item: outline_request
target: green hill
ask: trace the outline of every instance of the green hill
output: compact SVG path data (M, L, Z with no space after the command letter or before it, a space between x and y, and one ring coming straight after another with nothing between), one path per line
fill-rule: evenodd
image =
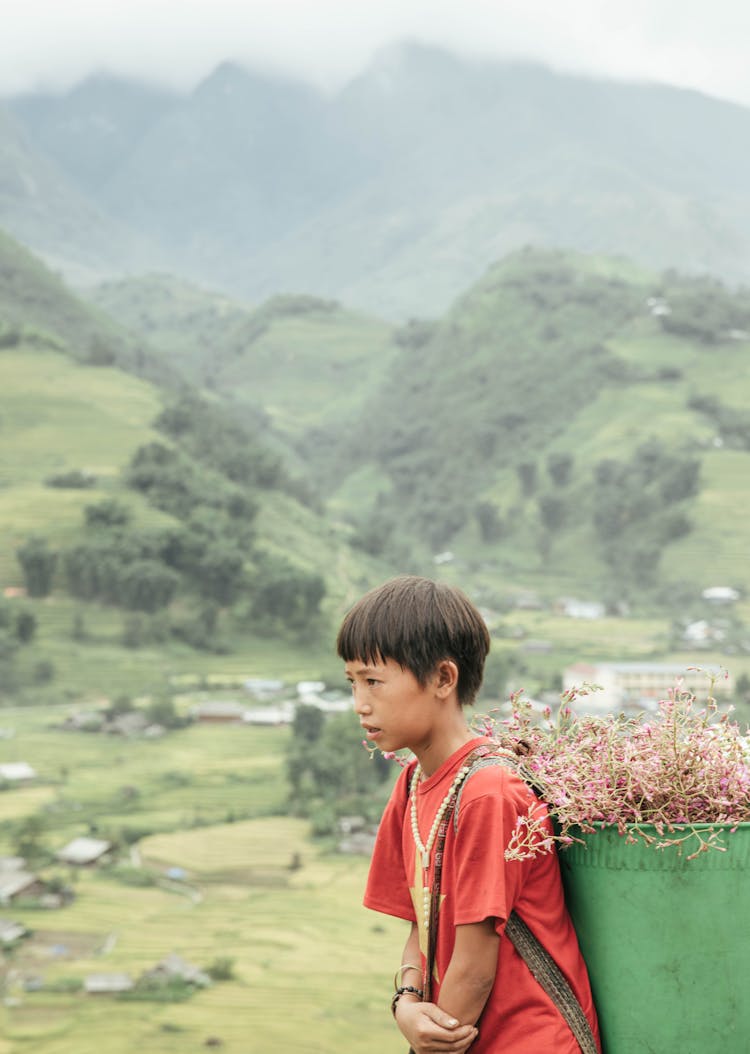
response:
M542 586L546 591L593 592L611 599L638 593L666 602L669 586L682 581L690 594L719 580L747 589L744 475L747 469L747 355L750 307L747 297L712 280L642 271L625 261L527 249L496 264L437 321L413 320L398 329L313 297L276 297L253 311L165 278L153 283L110 283L95 296L141 339L152 338L172 364L184 365L238 413L264 414L328 508L329 518L350 523L359 552L385 559L393 568L431 568L433 554L449 548L477 580Z
M747 560L749 500L743 482L750 468L748 346L750 299L710 280L641 274L619 263L528 250L495 265L440 321L406 325L395 336L402 349L364 421L332 431L327 478L340 480L331 497L332 507L359 523L361 544L371 552L398 552L406 545L416 557L448 548L482 572L479 578L545 581L548 589L594 590L607 596L657 591L667 583L682 580L694 591L720 581L750 588Z
M14 661L28 683L41 661L54 664L60 684L147 685L164 679L164 670L238 670L275 671L336 669L329 644L336 618L359 591L395 572L412 570L456 580L486 604L508 641L499 646L499 663L516 653L515 634L560 642L533 665L544 684L581 655L670 655L686 620L705 616L699 593L711 585L732 585L748 596L746 479L750 449L747 297L710 280L644 273L623 261L526 250L498 262L437 321L414 320L398 328L311 297L275 297L254 311L168 278L111 284L96 293L101 306L91 311L31 258L10 245L13 281L22 282L26 304L2 329L0 423L8 455L0 498L3 585L18 587L24 579L15 552L37 533L59 554L50 598L30 601L41 628L32 649L20 649ZM632 610L637 619L573 630L552 609L565 596L596 597L614 611ZM539 594L545 614L502 626L501 614L529 589ZM70 354L103 337L120 341L116 363L95 366ZM164 373L171 382L160 387L117 366L135 347L154 376ZM742 653L745 601L732 612L725 636ZM13 303L11 284L6 284L0 304ZM196 384L175 383L181 371Z
M4 452L0 492L0 587L12 597L24 586L31 595L16 605L36 620L37 632L28 648L8 638L8 652L0 650L6 691L37 685L36 695L97 688L103 692L163 683L168 671L235 668L269 674L288 669L315 675L330 662L328 617L367 583L367 572L347 547L348 528L329 524L320 514L309 486L290 472L272 440L253 423L257 416L186 388L161 387L127 372L95 349L116 347L124 360L139 343L98 311L81 303L40 264L8 239L0 242L0 438ZM13 600L0 602L0 636L5 640L14 623ZM153 374L175 376L153 358ZM31 547L27 563L18 555Z
M17 554L36 537L57 557L51 584L38 598L0 600L3 610L28 610L38 624L34 641L14 654L12 674L0 656L5 690L49 698L66 692L163 691L170 673L218 671L315 677L330 667L328 611L338 610L368 583L362 561L348 551L346 529L337 530L295 495L295 483L241 484L192 455L187 436L171 436L153 427L163 407L163 395L150 384L112 367L87 367L58 352L42 351L25 345L0 351L0 440L4 451L0 498L0 590L11 596L28 583ZM158 484L150 485L155 463L145 455L173 451ZM166 579L167 597L143 593ZM299 598L308 583L314 592L305 608ZM323 615L314 616L322 600ZM184 486L187 505L180 504Z
M162 360L167 361L182 375L194 383L201 384L209 380L216 349L251 312L248 308L220 293L209 291L165 272L109 281L82 289L80 294L89 303L95 305L131 333L157 347Z
M339 303L308 296L276 296L254 309L165 274L105 283L83 294L136 335L159 349L159 355L194 383L206 386L218 396L264 413L280 434L295 441L309 429L348 414L364 393L381 383L395 353L391 326L383 321L348 309Z
M61 351L77 361L97 366L117 365L163 384L175 385L177 378L164 357L150 354L147 339L129 333L111 317L94 305L85 303L72 293L61 277L5 232L0 229L0 340L5 348L17 347L23 344L35 348Z

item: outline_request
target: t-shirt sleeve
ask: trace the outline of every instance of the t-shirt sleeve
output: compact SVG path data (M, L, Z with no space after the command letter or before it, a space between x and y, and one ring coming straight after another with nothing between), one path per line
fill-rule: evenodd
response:
M403 832L408 790L409 770L404 770L399 777L382 816L378 829L363 901L367 908L411 921L417 921L404 864L403 851Z
M527 811L532 793L521 781L510 778L504 770L497 768L473 775L477 782L471 795L465 795L460 807L455 845L455 896L454 919L456 925L476 923L492 917L496 920L496 930L501 933L519 895L523 881L524 862L505 860L505 849L515 828L518 817Z

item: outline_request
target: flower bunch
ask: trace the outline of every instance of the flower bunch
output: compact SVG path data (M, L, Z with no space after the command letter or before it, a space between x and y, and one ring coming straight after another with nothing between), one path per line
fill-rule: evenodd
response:
M690 846L689 859L710 848L722 850L721 830L712 830L710 825L734 825L750 821L750 752L747 739L727 713L720 714L712 696L700 709L694 696L678 683L654 715L575 716L570 707L576 697L593 689L589 684L565 694L555 722L548 711L544 725L535 724L531 707L517 694L511 698L512 715L504 720L487 719L482 729L501 748L515 754L518 773L547 804L555 822L555 840L563 846L579 840L575 831L592 832L597 824L616 827L629 841L643 841L658 848ZM544 828L544 812L534 803L527 816L521 817L505 855L510 859L523 859L549 847L549 834Z

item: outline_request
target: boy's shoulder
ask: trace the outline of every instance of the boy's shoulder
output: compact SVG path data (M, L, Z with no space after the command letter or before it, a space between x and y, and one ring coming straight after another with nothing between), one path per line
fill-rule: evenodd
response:
M477 759L461 788L457 802L457 813L464 806L482 799L487 799L492 803L512 803L524 812L535 798L534 793L519 775L513 759L491 754Z

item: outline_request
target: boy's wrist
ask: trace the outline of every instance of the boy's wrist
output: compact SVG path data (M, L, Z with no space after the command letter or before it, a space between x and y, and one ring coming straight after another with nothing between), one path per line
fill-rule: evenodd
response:
M422 974L422 967L411 963L403 963L396 972L394 976L394 991L408 983L417 984L413 977L407 982L404 978L407 973L414 972L421 978Z
M398 987L391 1000L391 1011L395 1019L398 1008L402 1000L415 1003L422 1001L424 995L423 991L415 986L408 985Z

